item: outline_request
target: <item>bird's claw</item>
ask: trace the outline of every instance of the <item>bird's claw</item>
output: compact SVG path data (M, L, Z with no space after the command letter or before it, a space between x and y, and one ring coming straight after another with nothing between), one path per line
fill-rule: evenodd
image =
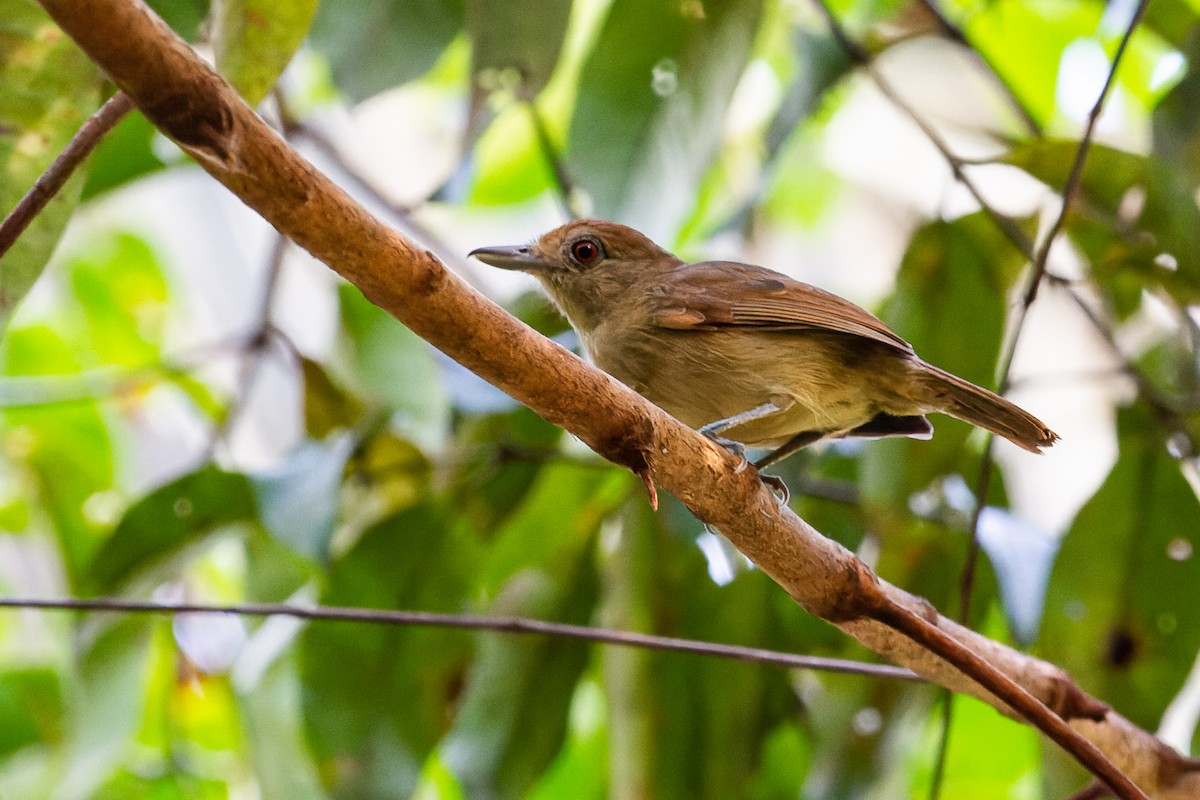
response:
M746 456L746 450L745 446L738 442L718 435L702 428L698 431L715 444L728 451L739 459L739 465L734 469L734 474L740 474L751 464Z
M790 499L790 491L783 479L778 476L770 475L760 474L760 479L776 497L780 506L787 506Z

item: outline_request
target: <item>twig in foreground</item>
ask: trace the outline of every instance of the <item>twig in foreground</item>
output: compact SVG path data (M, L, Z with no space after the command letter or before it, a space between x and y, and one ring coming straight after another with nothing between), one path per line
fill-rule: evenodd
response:
M890 665L785 653L766 649L611 630L519 617L452 614L420 611L256 603L219 606L194 603L165 603L107 598L86 599L68 598L54 599L0 598L0 608L12 608L158 614L206 613L252 616L283 616L311 620L339 621L388 625L415 625L540 635L579 639L600 643L697 654L756 663L772 664L787 667L919 682L924 680L910 670Z

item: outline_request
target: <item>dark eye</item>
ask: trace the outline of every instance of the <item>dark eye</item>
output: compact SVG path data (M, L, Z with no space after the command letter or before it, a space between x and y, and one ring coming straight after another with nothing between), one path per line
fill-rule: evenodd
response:
M603 250L598 242L590 238L588 239L582 239L573 243L570 248L570 252L573 259L582 266L588 266L600 260L603 255Z

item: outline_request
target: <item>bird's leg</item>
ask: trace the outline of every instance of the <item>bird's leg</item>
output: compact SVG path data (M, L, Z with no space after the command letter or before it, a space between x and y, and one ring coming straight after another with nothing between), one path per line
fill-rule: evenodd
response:
M757 469L761 470L782 460L797 451L823 438L826 434L820 431L806 431L798 434L783 445L767 454L753 464Z
M785 409L773 402L769 402L748 410L707 424L698 429L701 434L738 456L743 462L736 471L740 472L746 466L745 447L740 443L720 435L726 431L734 427L781 412Z
M764 418L786 410L787 406L781 406L772 401L723 419L712 422L700 428L699 432L736 455L742 460L737 471L744 469L748 462L745 456L745 447L740 443L721 436L723 432L742 424ZM795 446L792 450L786 450L805 434L801 434L754 465L758 469L773 463L796 449L820 438L820 434L815 434L812 439ZM781 505L786 505L790 497L790 491L782 479L777 476L759 474L760 478L776 495ZM783 455L777 456L782 451Z

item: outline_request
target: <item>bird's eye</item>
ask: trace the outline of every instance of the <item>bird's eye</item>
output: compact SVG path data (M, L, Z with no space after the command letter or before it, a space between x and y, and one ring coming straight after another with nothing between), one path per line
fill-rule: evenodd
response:
M574 242L570 247L570 252L573 259L581 266L589 266L600 260L603 255L603 251L599 243L593 239L587 238Z

